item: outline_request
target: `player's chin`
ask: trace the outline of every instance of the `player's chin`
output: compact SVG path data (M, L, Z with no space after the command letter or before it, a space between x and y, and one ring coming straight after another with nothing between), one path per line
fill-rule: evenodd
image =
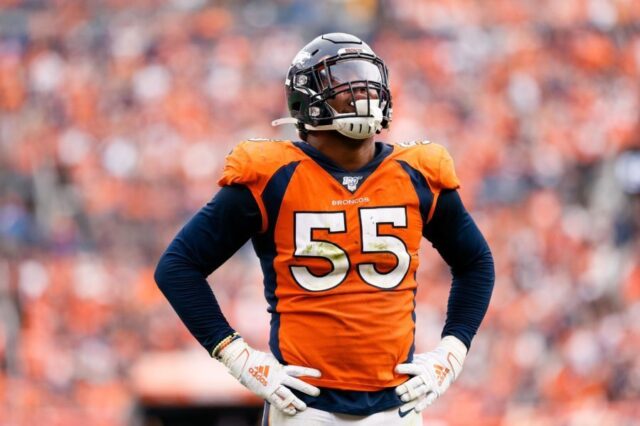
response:
M331 132L333 133L335 137L343 141L348 144L353 145L361 145L366 142L372 139L374 137L372 136L363 139L353 138L351 138L347 136L342 134L336 130L332 130Z

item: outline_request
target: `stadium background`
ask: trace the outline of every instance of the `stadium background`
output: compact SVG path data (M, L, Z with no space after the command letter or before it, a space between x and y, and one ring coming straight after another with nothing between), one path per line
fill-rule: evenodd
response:
M463 184L461 194L490 243L496 260L497 281L491 305L460 379L424 416L433 425L631 425L640 418L640 111L640 9L637 0L378 0L281 0L261 1L147 0L125 1L0 0L0 425L169 425L147 407L192 407L256 405L197 345L154 285L152 274L158 257L185 220L213 196L225 154L240 140L250 137L295 137L291 129L271 128L270 120L286 115L283 88L284 74L296 50L321 32L350 31L367 40L389 65L394 99L394 121L381 140L402 141L427 138L448 146ZM268 319L262 295L260 270L247 246L209 279L229 319L255 347L266 347ZM424 351L437 342L443 321L450 274L434 250L426 246L419 275L417 347Z

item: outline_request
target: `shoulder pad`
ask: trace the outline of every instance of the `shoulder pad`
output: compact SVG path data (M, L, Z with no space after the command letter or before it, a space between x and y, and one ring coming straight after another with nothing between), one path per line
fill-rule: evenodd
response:
M254 185L262 186L266 184L271 175L283 165L296 160L299 155L297 150L290 141L267 140L263 139L249 139L240 143L227 155L222 175L218 182L219 186L225 186L235 184L241 184L249 186Z
M260 140L246 140L237 145L226 157L222 175L218 182L219 186L226 186L236 184L244 185L250 190L260 210L262 218L262 231L267 230L267 215L265 206L262 200L262 193L274 173L283 166L292 162L301 160L305 155L290 141Z
M459 188L460 184L455 172L453 160L447 150L441 145L427 141L413 141L397 144L398 148L397 160L406 161L409 165L422 173L432 190L438 192L443 189L454 189Z

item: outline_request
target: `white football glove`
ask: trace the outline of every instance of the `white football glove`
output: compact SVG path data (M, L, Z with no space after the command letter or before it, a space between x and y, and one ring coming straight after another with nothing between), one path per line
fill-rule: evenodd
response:
M400 364L395 367L395 373L415 376L396 388L396 393L405 404L401 408L402 412L413 408L419 413L432 403L447 390L450 385L456 380L462 369L467 352L467 348L460 340L453 336L446 336L441 341L437 348L431 352L415 355L411 363Z
M230 374L251 391L288 415L293 415L307 408L306 404L294 395L290 387L311 396L319 396L319 389L297 378L301 376L320 377L322 373L316 369L299 366L284 366L271 354L255 350L246 344L243 339L239 338L233 341L220 351L218 358L228 369Z

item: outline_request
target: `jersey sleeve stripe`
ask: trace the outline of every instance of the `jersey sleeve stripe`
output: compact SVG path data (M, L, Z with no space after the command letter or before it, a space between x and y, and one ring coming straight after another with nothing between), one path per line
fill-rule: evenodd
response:
M263 231L274 228L287 187L300 161L295 161L283 166L276 171L269 180L261 196L267 216L263 222Z
M275 226L286 190L300 161L296 161L283 166L273 174L262 193L261 200L265 207L266 215L263 221L265 230L254 239L254 247L260 258L264 275L265 297L269 305L268 311L271 315L271 326L269 344L272 353L280 362L284 363L279 344L280 316L277 310L278 299L276 295L277 275L274 263L277 252L274 239L274 232Z
M431 218L435 209L437 194L433 192L428 184L426 179L422 173L403 160L397 160L400 165L409 176L414 189L418 196L420 207L421 216L423 220L423 226L425 226Z

